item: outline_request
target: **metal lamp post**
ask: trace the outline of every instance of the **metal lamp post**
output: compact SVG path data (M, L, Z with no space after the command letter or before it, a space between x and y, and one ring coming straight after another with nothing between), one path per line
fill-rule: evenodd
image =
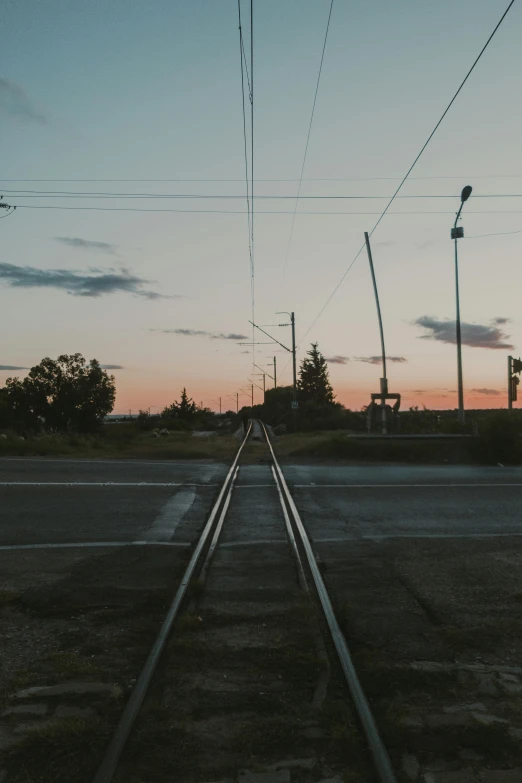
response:
M451 237L454 241L455 255L455 273L456 295L456 329L457 351L458 373L458 422L463 425L465 421L462 363L460 310L459 289L458 258L458 239L464 237L464 231L463 227L456 227L461 214L464 204L469 198L472 192L472 187L469 185L463 188L461 195L461 204L456 217L454 225L451 231Z

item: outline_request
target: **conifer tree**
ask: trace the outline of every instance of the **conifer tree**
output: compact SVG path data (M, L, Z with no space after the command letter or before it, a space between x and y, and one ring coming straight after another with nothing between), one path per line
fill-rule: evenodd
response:
M334 400L333 390L329 380L329 375L326 360L319 350L317 343L311 343L311 350L307 351L307 356L301 363L299 384L300 398L304 401L311 401L321 405L333 404Z

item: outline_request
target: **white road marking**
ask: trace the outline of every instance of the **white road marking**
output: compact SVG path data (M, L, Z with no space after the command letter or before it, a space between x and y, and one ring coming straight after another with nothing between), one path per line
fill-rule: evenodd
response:
M417 539L421 538L432 539L464 539L469 538L473 539L484 538L499 538L522 537L522 532L474 533L433 533L411 532L413 533L395 534L378 534L343 537L323 538L314 538L313 542L317 544L324 543L332 543L355 542L363 540L376 541L381 541L397 539Z
M149 460L144 461L130 459L126 460L106 459L86 458L80 459L36 457L1 457L0 462L24 462L62 463L97 465L102 464L144 465L148 465L153 467L159 465L166 465L170 467L184 465L191 467L215 467L215 463L200 463L196 460L187 461L169 460L171 461Z
M83 482L79 481L61 482L55 482L51 481L43 482L33 482L14 481L10 482L0 482L0 486L29 486L33 487L52 486L83 487L81 486L124 487L214 487L219 485L214 484L185 482L186 483L162 482Z
M317 489L336 488L349 488L353 489L358 488L449 488L470 487L474 488L495 487L522 487L522 482L518 483L509 483L505 482L497 483L490 482L488 483L441 483L419 484L402 484L398 483L388 484L316 484L312 483L308 484L296 484L290 485L294 488L313 488Z
M187 547L191 546L191 542L154 541L138 540L133 541L105 542L55 543L39 544L5 545L0 545L0 551L23 550L51 549L84 548L124 547L127 546L159 546L182 547Z
M144 538L148 541L166 541L171 540L179 524L183 519L195 500L196 494L196 489L193 487L176 493L164 506L146 533Z

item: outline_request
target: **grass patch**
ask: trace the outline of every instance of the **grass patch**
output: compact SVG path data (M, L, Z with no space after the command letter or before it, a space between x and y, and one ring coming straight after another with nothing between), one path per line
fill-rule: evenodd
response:
M101 757L109 736L109 730L107 722L98 718L89 719L81 718L65 718L46 722L31 729L20 743L5 754L4 765L7 771L10 783L72 783L86 783L91 780Z
M214 459L227 462L237 450L237 440L231 435L221 435L204 440L194 438L190 432L174 432L164 438L153 438L151 433L138 431L133 424L131 429L125 429L123 425L112 424L103 426L98 434L90 436L68 435L44 435L23 440L16 436L0 439L0 456L38 456L99 458L104 457L160 460L183 459Z
M59 651L51 653L45 657L44 663L52 668L55 668L59 676L65 679L79 677L99 677L105 673L103 669L92 659L86 657L76 652Z

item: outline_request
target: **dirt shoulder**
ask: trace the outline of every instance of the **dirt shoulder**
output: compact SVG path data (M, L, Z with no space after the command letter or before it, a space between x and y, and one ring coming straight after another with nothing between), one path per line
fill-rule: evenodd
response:
M517 783L522 777L522 607L522 552L519 539L502 538L482 540L416 540L316 545L323 562L327 584L333 596L364 687L369 696L386 743L405 781Z
M91 780L115 722L138 674L172 597L187 555L187 551L148 546L100 549L86 557L85 550L0 552L0 634L2 638L2 655L0 661L0 769L5 771L9 783L54 783Z

